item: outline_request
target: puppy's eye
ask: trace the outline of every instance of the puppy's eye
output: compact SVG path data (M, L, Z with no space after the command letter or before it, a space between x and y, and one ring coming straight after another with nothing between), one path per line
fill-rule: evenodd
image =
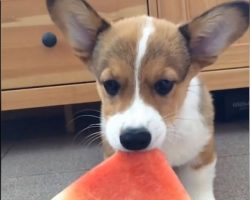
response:
M119 92L121 86L120 85L118 82L119 81L113 80L108 80L103 83L103 84L106 91L109 95L114 96Z
M161 96L165 96L166 95L172 90L174 83L171 81L166 80L162 79L164 80L160 80L155 83L154 86L155 91Z

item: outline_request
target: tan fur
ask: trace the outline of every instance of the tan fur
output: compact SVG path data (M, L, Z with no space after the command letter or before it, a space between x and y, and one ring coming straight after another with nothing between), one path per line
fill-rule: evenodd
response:
M189 55L185 46L185 42L178 31L177 26L163 20L156 20L154 25L156 34L154 34L149 38L148 51L143 59L140 74L140 92L145 101L146 102L156 108L159 112L165 116L174 115L178 110L185 97L183 95L189 83L190 77L187 81L183 81L188 72L190 63ZM99 92L103 102L103 113L105 117L113 115L114 113L121 112L127 108L130 104L133 96L134 88L134 63L136 55L136 44L139 39L141 31L145 18L142 17L138 18L133 18L125 20L113 25L113 29L104 35L103 39L99 44L100 51L94 54L94 58L93 67L100 83L113 77L121 83L122 87L121 93L117 97L111 98L107 97L106 93L102 86L98 83ZM174 89L168 96L163 98L154 93L153 84L160 79L165 79L177 82L177 83ZM121 40L132 43L131 44L134 48L127 49L119 44ZM131 27L129 30L121 28L127 26ZM126 59L121 59L125 56L122 54L126 54ZM162 42L162 38L166 38L166 40ZM115 41L120 41L117 45ZM126 91L122 89L126 87ZM133 54L130 53L132 49Z
M216 8L196 18L185 26L185 35L178 30L178 26L164 20L153 19L154 32L149 38L145 55L142 60L139 73L140 91L140 95L146 103L155 108L165 120L166 124L173 122L185 99L190 81L204 67L214 62L219 54L234 41L242 35L248 26L249 20L243 20L243 15L238 8L232 7L228 7L224 5ZM135 17L118 21L111 26L102 18L83 0L47 0L47 4L49 12L53 20L68 38L77 56L89 64L90 69L96 77L98 93L99 93L102 101L102 113L105 119L115 114L126 110L132 102L135 89L134 66L137 54L137 44L142 34L142 29L145 24L146 17ZM209 142L195 160L193 166L194 169L198 169L212 162L216 156L214 148L214 135L213 118L214 116L211 98L206 88L201 87L201 100L200 111L211 134L211 138ZM213 45L217 48L204 49L204 39L217 35L218 28L223 23L230 23L225 29L225 34L232 32L221 44L221 37ZM163 97L159 96L154 90L154 84L160 79L164 79L175 82L175 84L172 90L167 96ZM107 94L103 86L103 81L114 79L120 83L121 89L118 95L112 97ZM104 150L107 156L111 155L113 151L109 144L104 140ZM85 34L83 38L82 33Z
M201 93L200 98L201 96L200 107L200 111L205 120L205 122L211 134L211 137L208 143L204 148L202 152L200 153L196 159L194 165L193 163L192 167L197 170L213 162L216 157L214 133L214 122L213 124L214 118L214 110L211 96L207 89L203 84L201 81Z
M132 100L133 94L134 93L133 80L131 82L129 79L133 74L132 70L125 70L125 72L123 67L116 67L112 67L106 68L103 72L100 78L102 83L102 80L108 80L115 77L120 83L122 88L121 89L118 95L114 97L110 97L106 92L102 84L98 81L97 80L98 92L99 94L103 103L102 106L102 113L105 118L107 118L110 116L114 115L115 113L124 111L130 104ZM119 66L121 66L121 62L119 62Z
M191 65L190 58L186 48L185 47L185 42L179 33L176 26L170 23L166 23L165 21L157 21L154 25L157 34L153 34L149 39L148 50L142 61L140 84L140 94L144 101L155 108L165 119L166 124L171 124L174 120L186 96L187 89L190 81L199 71L201 67L196 64ZM100 43L101 47L106 50L99 52L103 55L96 56L101 60L109 60L105 67L95 68L97 70L101 70L95 74L100 74L99 79L100 82L114 78L120 82L123 87L120 94L113 98L108 97L102 85L98 82L98 90L102 100L102 112L105 118L113 115L116 113L124 111L131 104L134 92L134 65L130 66L130 63L134 63L136 54L129 54L125 49L119 53L127 54L126 62L120 58L124 55L120 55L108 58L106 51L109 51L109 55L114 55L118 51L117 47L113 49L111 48L113 31L111 31L105 35L105 40ZM130 21L123 21L117 27L116 33L119 38L128 41L138 40L140 28L135 18ZM162 79L165 79L176 82L176 83L172 91L165 97L161 97L154 92L153 86L155 82ZM211 159L208 155L211 149L205 150L212 145L208 145L204 150L199 157L200 162L199 166L209 163ZM105 156L110 156L114 152L111 146L104 141ZM130 24L131 30L127 33L121 32L121 26L126 26ZM162 37L166 38L166 41L162 42ZM101 66L101 64L96 62L96 65Z
M178 76L174 81L182 81L185 77L191 63L190 56L186 47L186 43L178 30L178 26L170 22L163 20L154 20L153 23L155 30L155 32L150 36L147 47L147 50L144 57L142 61L142 70L152 70L156 65L154 62L158 63L160 59L161 63L161 67L170 68L175 71ZM149 66L147 62L151 62Z
M136 47L138 38L140 34L140 29L137 29L145 22L143 17L139 20L136 18L132 18L128 20L121 21L113 25L113 29L107 33L103 39L98 45L97 49L101 49L101 51L97 50L94 54L92 65L93 70L97 77L97 88L102 100L102 115L106 118L115 114L116 113L124 111L131 103L133 98L135 81L134 78L134 67L136 52ZM121 89L118 95L114 97L110 97L106 92L102 84L102 82L110 79L114 79L118 81L121 85ZM130 25L130 29L122 29L122 27L126 27Z
M129 18L131 19L122 20L112 25L112 29L105 32L99 39L99 41L93 53L91 65L92 70L97 78L98 79L100 78L102 71L106 68L110 67L111 65L118 68L124 67L124 64L126 64L125 68L122 69L129 70L134 68L135 57L136 53L136 48L137 42L140 32L137 27L143 24L143 18L140 19L136 18ZM109 63L110 60L116 62L115 65L113 63ZM124 29L124 27L129 27L129 29ZM122 62L120 67L119 62ZM134 76L130 76L131 79Z
M213 162L216 157L215 149L215 145L214 136L212 133L211 138L208 143L204 148L203 150L196 159L194 164L192 166L193 169L198 170L203 167Z
M161 20L155 20L154 23L155 32L150 36L146 53L142 62L141 71L141 95L144 101L155 108L165 119L166 123L172 123L185 97L185 91L189 83L184 80L188 72L190 63L190 59L189 55L185 46L185 42L178 31L178 27L172 23ZM162 97L155 93L153 86L157 81L164 79L172 81L176 83L173 89L166 97ZM162 40L163 37L166 40Z

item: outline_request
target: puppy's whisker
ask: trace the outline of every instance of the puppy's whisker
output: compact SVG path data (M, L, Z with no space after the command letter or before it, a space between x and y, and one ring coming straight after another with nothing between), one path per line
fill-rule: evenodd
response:
M100 136L100 131L92 133L91 134L84 138L84 139L88 140L88 139L93 137L94 136Z
M175 117L176 120L188 120L191 121L198 120L200 119L190 118L185 118Z
M172 140L177 139L181 139L183 138L179 135L177 133L176 125L173 123L169 123L171 124L167 126L168 129L168 131L169 129L168 134L166 138L170 143L171 143L175 142Z
M99 146L103 144L102 138L102 136L100 140L97 144Z
M85 132L90 129L96 128L100 128L100 124L98 123L96 124L91 124L77 133L73 139L74 142L80 135L81 135Z
M87 140L93 136L97 136L95 135L101 136L101 131L100 130L95 132L94 132L90 134L83 139L86 139Z
M189 121L195 120L199 120L195 118L184 118L176 116L175 117L176 113L172 113L172 114L164 116L163 115L163 119L174 118L174 120L191 120Z
M173 116L169 116L163 117L164 120L168 120L175 117L175 115L171 115Z
M81 118L88 117L90 117L95 118L100 120L101 118L101 117L93 115L87 114L85 115L80 115L76 117L75 117L68 122L67 125L68 126L72 124L72 122L73 122Z
M176 128L176 125L174 123L170 122L170 125L167 125L167 128L171 130Z
M94 137L89 140L88 139L88 143L87 141L85 146L87 147L87 148L91 146L92 144L96 144L94 143L98 141L102 138L98 137ZM82 146L84 144L83 142Z
M175 114L167 116L163 116L163 119L169 121L171 121L171 119L175 118Z
M94 109L84 109L80 110L75 113L74 112L74 116L78 116L77 115L82 113L86 113L90 111L91 112L95 112L99 114L102 113L98 110Z
M178 140L182 140L182 137L181 136L177 134L177 132L175 128L172 128L171 130L170 128L167 136L166 139L169 143L175 143L177 139Z
M98 119L102 118L99 116L88 114L83 114L85 115L80 115L72 119L72 120L76 120L80 118L86 117L90 117Z
M94 124L91 124L77 133L77 134L81 134L82 133L90 128L96 128L100 127L100 124L98 123ZM76 136L77 136L77 135L76 134Z
M89 147L89 142L96 138L100 138L96 135L94 137L92 134L92 136L87 139L88 140L84 139L78 144L83 145L85 145L83 146Z
M176 114L174 111L173 113L169 113L169 114L163 116L163 119L166 119L174 117Z
M86 147L90 147L88 146L90 145L94 142L102 138L100 133L102 132L94 132L96 133L90 135L92 136L87 138L89 139L83 141L81 144L82 145L86 144Z

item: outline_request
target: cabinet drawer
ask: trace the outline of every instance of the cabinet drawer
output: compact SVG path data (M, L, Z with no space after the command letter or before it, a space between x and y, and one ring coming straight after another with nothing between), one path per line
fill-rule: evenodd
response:
M80 83L93 81L93 77L88 71L86 66L74 56L68 44L64 39L62 35L52 22L49 17L46 9L45 0L39 0L35 1L31 0L2 0L2 21L1 25L2 29L2 90L34 87L41 86L49 86L65 84ZM89 0L90 4L94 7L107 19L117 20L126 17L144 14L147 14L147 0L128 0L124 1L120 0L107 0L103 1L93 0ZM47 32L53 32L57 38L57 44L52 48L48 48L43 45L41 41L42 35Z

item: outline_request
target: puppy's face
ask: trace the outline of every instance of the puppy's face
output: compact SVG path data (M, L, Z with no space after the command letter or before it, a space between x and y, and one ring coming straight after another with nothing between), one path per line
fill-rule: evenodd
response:
M166 21L145 16L131 18L119 21L113 24L108 23L95 12L85 1L77 0L47 0L49 11L54 21L69 39L75 51L76 55L89 64L91 70L96 78L98 91L102 101L102 128L107 140L114 149L131 150L142 150L161 146L177 114L180 109L185 98L188 85L192 78L204 67L214 62L219 54L234 41L242 35L248 26L249 4L245 2L229 3L216 7L196 18L189 23L182 26L178 26Z
M116 149L128 149L132 150L156 147L161 145L175 116L184 98L185 91L189 81L188 76L190 64L190 56L187 49L185 41L177 26L171 23L162 20L158 20L144 16L123 20L113 25L112 29L108 30L100 41L93 56L94 73L97 77L98 90L102 100L102 112L103 116L102 123L103 132L112 146ZM129 29L124 29L124 27L129 27Z

